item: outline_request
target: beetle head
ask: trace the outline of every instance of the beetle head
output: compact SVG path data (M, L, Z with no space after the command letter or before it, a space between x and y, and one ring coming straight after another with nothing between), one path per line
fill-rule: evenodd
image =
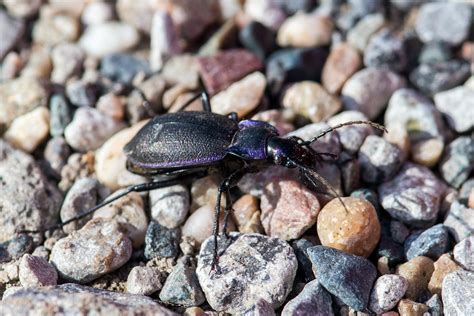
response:
M301 139L294 137L286 138L276 137L272 137L268 140L267 147L267 159L274 164L283 166L289 168L295 168L301 165L307 166L311 166L314 164L315 158L312 152L305 146L301 145Z

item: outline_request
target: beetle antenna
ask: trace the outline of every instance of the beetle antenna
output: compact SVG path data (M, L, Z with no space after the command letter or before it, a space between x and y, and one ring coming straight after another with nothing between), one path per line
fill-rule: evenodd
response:
M301 145L309 145L318 139L335 130L342 127L350 125L355 125L364 124L369 125L382 131L388 133L388 132L384 126L370 121L349 121L351 122L347 122L339 124L333 127L327 129L322 132L317 136L312 138L311 140L302 142Z

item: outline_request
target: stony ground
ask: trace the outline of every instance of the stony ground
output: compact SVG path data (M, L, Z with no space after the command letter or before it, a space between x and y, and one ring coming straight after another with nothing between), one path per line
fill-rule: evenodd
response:
M120 0L116 1L4 0L0 2L0 260L0 315L55 314L199 315L234 314L259 315L472 315L474 308L474 76L474 10L473 1L240 0ZM213 112L224 114L235 111L241 117L271 122L281 134L310 139L331 126L353 120L370 120L386 125L388 134L364 125L344 127L325 136L312 145L315 150L338 156L322 160L316 169L343 198L345 207L326 190L309 190L293 170L275 167L244 177L232 192L235 203L228 238L220 237L220 273L210 273L213 244L211 234L218 179L211 177L142 194L131 194L85 218L46 234L15 234L16 229L42 229L81 213L121 188L147 180L126 170L123 147L151 116L176 110L204 87L210 93ZM187 109L201 110L199 100Z

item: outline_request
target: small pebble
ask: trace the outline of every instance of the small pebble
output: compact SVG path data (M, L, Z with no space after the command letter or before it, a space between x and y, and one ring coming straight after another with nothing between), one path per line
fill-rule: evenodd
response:
M97 109L106 115L116 120L120 120L124 119L125 112L125 108L124 99L112 93L108 93L100 97L97 102L96 107Z
M230 41L235 41L236 34L238 29L237 21L234 19L229 19L223 23L217 31L213 33L213 34L200 48L198 52L199 55L213 55L223 50L228 46Z
M419 55L418 60L420 64L429 63L445 62L452 58L452 54L451 49L449 45L443 42L430 42L423 46L423 48Z
M434 260L438 259L442 254L448 252L450 248L450 240L447 228L442 224L438 224L424 231L412 233L406 240L404 245L405 249L406 258L410 260L415 257L420 256L427 256Z
M0 263L13 262L17 259L21 258L25 254L30 253L33 249L34 246L32 237L25 234L21 234L12 238L11 238L4 242L0 242ZM0 269L4 270L3 269L2 265L0 265Z
M41 257L33 256L26 253L22 258L20 262L19 269L19 276L20 282L23 287L28 287L45 286L56 285L57 283L58 274L54 266L50 264L47 260Z
M409 299L403 299L399 302L398 307L398 311L400 315L407 316L423 316L428 312L428 308L429 307L424 304L420 303L418 303Z
M391 274L383 275L377 279L373 287L371 294L369 306L370 310L374 312L379 315L390 310L397 305L397 304L403 297L407 289L408 285L407 281L402 277L397 275Z
M244 9L245 14L252 20L260 22L266 26L273 30L277 30L282 24L286 18L286 14L283 9L277 2L268 0L261 1L253 1L245 2Z
M126 284L127 293L143 295L150 295L156 292L161 290L162 286L160 279L161 279L161 274L159 270L155 268L151 267L143 266L135 266L130 272L127 278L127 286Z
M193 212L199 208L206 205L215 206L217 197L218 187L218 181L217 177L211 175L198 179L192 183L191 188L191 199L192 203L191 208L191 212Z
M21 77L38 78L49 79L52 69L52 63L50 53L47 47L37 45L32 48L29 58L21 72Z
M113 4L105 2L90 2L85 6L81 16L81 20L83 24L88 25L95 25L104 23L113 20L115 12L114 13L114 8Z
M162 72L163 77L169 85L174 85L178 84L189 89L194 89L198 88L199 84L199 69L196 57L192 55L188 54L184 54L171 57L164 65Z
M120 53L115 54L110 54L101 59L100 73L104 76L115 82L126 84L131 84L134 78L138 74L147 75L151 72L149 68L148 63L144 60L133 56L128 54Z
M38 12L41 6L42 2L41 0L30 0L26 1L10 0L4 0L3 3L8 11L8 12L17 17L23 18L30 17Z
M182 185L175 185L173 186L157 189L150 191L149 195L151 210L151 217L160 224L168 228L175 228L180 226L184 222L187 217L190 205L190 198L188 189Z
M342 105L341 101L327 92L321 85L315 82L306 81L293 84L285 93L282 102L283 106L291 109L295 112L309 119L313 122L319 122L324 121L336 113L341 109Z
M132 242L125 234L121 232L120 226L115 222L110 222L107 220L98 218L88 222L84 227L68 236L57 241L51 252L51 261L57 269L61 277L67 280L72 280L79 283L86 283L91 281L120 267L128 261L132 253Z
M318 217L317 224L317 233L322 245L344 251L359 256L368 257L373 251L379 242L381 229L379 221L375 209L370 202L360 199L349 197L343 197L342 200L345 206L341 205L339 199L334 199L323 207Z
M322 72L322 84L330 94L338 94L347 80L362 66L362 59L358 51L354 47L347 43L342 43L333 47L327 59Z
M468 208L456 200L452 203L445 220L443 224L447 227L451 235L453 236L455 241L458 242L471 235L474 229L474 209Z
M191 257L184 256L180 259L167 278L160 293L159 297L161 301L167 304L178 306L188 307L201 305L206 300L203 292L199 284L196 273L196 265Z
M171 56L179 54L181 51L181 46L179 42L177 27L168 11L156 11L153 17L151 28L150 58L149 59L151 68L153 71L157 71L161 70L164 64Z
M405 297L413 300L417 300L420 294L425 290L426 290L434 270L434 264L432 260L427 257L421 256L412 259L398 266L395 273L400 276L406 279L408 283L408 287L406 291Z
M305 281L309 282L310 281L316 279L312 270L312 264L309 258L307 253L307 249L316 245L307 239L302 238L296 240L292 243L292 247L294 251L298 261L298 268L304 273Z
M9 128L4 134L4 138L14 146L27 152L31 153L46 140L49 132L49 110L44 107L39 107L32 111L16 118L12 122ZM34 125L34 129L30 128Z
M443 316L443 304L440 295L435 294L428 300L424 303L428 306L431 316Z
M474 310L474 290L472 285L474 284L474 272L467 271L460 269L447 275L444 280L442 286L442 297L444 308L444 315L467 315Z
M112 21L94 25L90 25L81 36L78 44L85 50L87 54L97 58L103 57L107 55L116 53L123 52L137 45L140 39L140 36L136 29L125 23Z
M428 286L429 291L433 294L441 295L442 291L442 284L445 277L452 272L453 272L461 268L452 260L451 255L447 254L443 254L434 264L434 271L430 279Z
M75 44L67 43L63 43L55 46L51 53L52 63L53 61L53 71L51 75L51 81L59 84L63 84L70 78L79 74L83 65L86 56L82 48Z
M454 258L458 264L460 264L463 268L467 270L474 271L474 236L470 236L460 241L460 242L455 245L453 252Z
M35 21L32 34L33 42L40 44L53 46L65 42L75 42L80 34L80 24L77 18L67 15L54 15L50 16L40 16L40 19Z
M146 232L145 243L145 257L150 260L157 257L162 258L177 258L179 251L179 244L181 233L179 228L171 229L165 227L156 222L151 221Z
M377 248L377 256L386 258L388 260L388 264L390 269L397 264L407 261L405 258L403 246L395 242L388 234L386 227L383 227L382 233L381 235L380 242Z
M356 153L359 149L368 135L372 133L372 128L368 125L354 125L352 126L346 126L338 128L336 132L338 136L343 149L351 153ZM352 121L368 121L367 117L362 113L357 111L345 111L331 117L328 121L328 123L331 127L335 127L337 125Z
M227 241L221 238L217 241L219 246L225 246L225 252L220 249L219 266L220 273L211 273L214 240L211 236L203 244L198 258L197 273L200 284L210 306L215 310L235 314L242 313L253 306L261 299L265 300L275 309L282 305L290 291L296 274L297 266L297 260L291 247L283 240L258 234L246 234L232 233Z
M375 14L371 14L364 17L352 28L348 32L347 37L348 43L363 52L368 44L371 37L384 26L385 22L384 16L380 12Z
M436 107L439 111L443 113L446 118L448 123L456 132L461 133L474 129L474 114L472 110L474 106L474 90L464 87L457 87L450 90L440 92L434 95L434 99Z
M365 310L369 302L370 292L377 275L376 267L365 258L349 254L345 252L328 247L322 246L316 246L308 249L307 252L310 259L313 264L313 269L317 279L323 287L333 295L352 308L358 311Z
M393 240L398 243L403 244L410 233L410 232L409 228L402 223L402 222L394 220L390 221L390 233Z
M367 46L364 51L364 63L366 67L385 67L397 72L403 71L407 65L408 59L402 39L391 32L387 29L385 29L372 36L370 39Z
M62 136L67 125L71 122L72 118L72 111L66 98L63 94L54 94L50 99L50 124L49 122L50 129L49 133L53 136Z
M233 217L234 221L238 227L239 232L246 233L265 233L260 220L261 215L259 202L257 198L249 194L245 194L233 203L233 211L231 214Z
M334 315L331 296L320 284L318 280L313 280L305 285L302 291L294 298L286 304L281 313L282 316L301 315Z
M272 30L268 28L264 25L256 21L252 21L240 30L239 39L242 45L247 49L253 53L262 60L271 53L274 49L276 45L276 34Z
M444 147L444 141L440 138L430 138L430 139L418 141L412 144L411 149L411 157L414 162L427 167L430 168L434 167L440 159L442 155Z
M11 16L5 11L1 9L0 14L0 37L3 39L0 43L0 59L3 59L13 48L20 39L25 29L25 23L20 19L15 18Z
M375 119L383 110L386 106L393 93L399 89L403 88L406 84L405 79L394 72L387 69L370 67L360 70L347 80L343 87L342 92L343 101L346 109L359 111L365 114L371 120Z
M312 13L299 12L285 20L279 29L277 35L277 42L279 46L284 47L290 46L293 47L307 47L324 46L329 44L331 40L331 36L333 25L330 18L328 16Z
M440 161L439 168L442 178L450 185L455 188L459 188L468 178L471 172L474 168L474 138L467 136L462 136L453 140L446 148Z

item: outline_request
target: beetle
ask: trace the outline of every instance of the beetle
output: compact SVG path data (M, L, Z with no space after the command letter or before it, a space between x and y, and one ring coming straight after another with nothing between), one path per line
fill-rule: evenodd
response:
M46 229L47 230L58 228L86 216L131 192L143 192L165 187L217 173L223 178L218 188L215 210L215 217L213 226L214 248L212 270L217 267L218 260L217 245L222 194L225 198L223 233L227 236L227 222L232 206L230 190L245 174L257 172L270 165L277 165L289 168L298 168L301 177L313 187L324 187L329 190L342 201L335 189L321 176L315 170L315 164L325 155L334 156L329 153L320 153L309 147L313 142L330 132L343 126L358 124L368 124L379 129L384 129L381 125L368 121L353 121L341 124L328 129L307 141L297 137L281 137L276 128L267 122L255 120L239 120L236 114L232 113L227 116L212 113L208 94L204 91L191 99L182 106L182 110L200 97L205 111L181 111L156 116L143 126L124 148L127 159L127 169L136 174L149 177L151 181L141 184L130 186L120 193L109 198L84 213Z

